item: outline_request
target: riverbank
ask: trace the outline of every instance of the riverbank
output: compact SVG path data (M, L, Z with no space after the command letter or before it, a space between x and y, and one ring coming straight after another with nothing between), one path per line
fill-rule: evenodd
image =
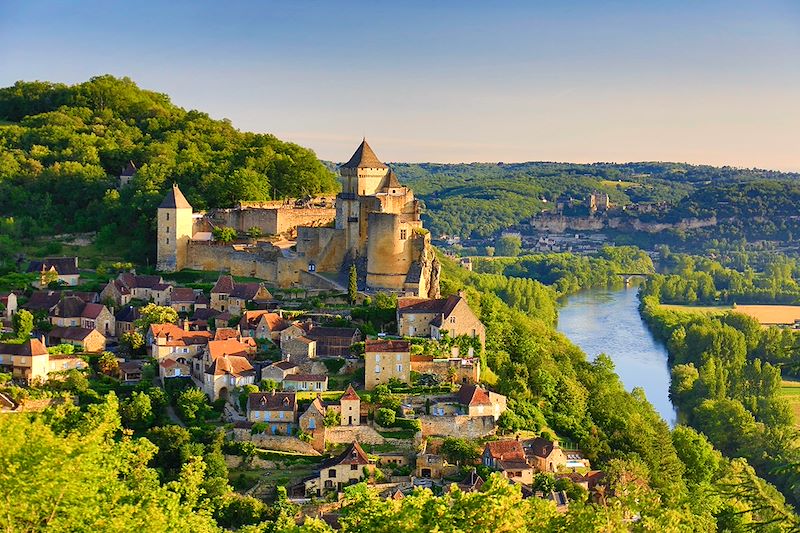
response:
M583 350L591 360L603 352L610 357L615 365L615 369L626 389L642 388L647 398L661 416L672 426L676 420L676 412L669 398L670 374L668 367L666 347L654 338L639 314L638 288L634 287L616 289L588 289L566 297L560 309L557 329Z

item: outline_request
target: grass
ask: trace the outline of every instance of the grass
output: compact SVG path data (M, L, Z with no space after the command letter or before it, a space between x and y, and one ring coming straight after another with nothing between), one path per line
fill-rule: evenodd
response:
M782 380L781 398L788 404L793 415L796 427L800 428L800 381L786 380Z
M616 187L618 186L624 189L630 188L637 187L641 186L641 184L636 182L626 181L602 180L600 183L601 185L611 187Z

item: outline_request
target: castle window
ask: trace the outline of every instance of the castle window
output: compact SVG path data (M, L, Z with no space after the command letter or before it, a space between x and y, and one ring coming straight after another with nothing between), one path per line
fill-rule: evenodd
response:
M407 230L405 229L401 229L400 232L400 238L401 240L405 240L407 237Z
M164 232L169 233L169 227L164 228L167 230Z
M167 212L166 215L166 220L169 220L169 212Z
M167 236L166 240L166 244L169 244L169 239Z

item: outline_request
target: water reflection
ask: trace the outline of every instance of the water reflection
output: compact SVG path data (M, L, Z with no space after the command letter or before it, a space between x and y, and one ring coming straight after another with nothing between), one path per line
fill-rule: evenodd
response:
M616 371L628 391L639 386L644 390L648 399L667 422L673 426L676 417L674 409L668 397L669 377L666 348L654 339L639 315L638 308L637 287L623 289L595 289L584 291L569 297L559 311L558 329L568 337L592 359L601 353L607 354L614 362Z

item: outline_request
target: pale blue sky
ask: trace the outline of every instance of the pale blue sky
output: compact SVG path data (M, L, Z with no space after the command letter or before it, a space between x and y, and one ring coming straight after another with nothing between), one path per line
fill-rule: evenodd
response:
M74 83L102 73L131 76L141 87L168 93L177 104L229 119L240 129L272 133L313 148L322 159L347 160L363 134L386 161L622 161L663 160L800 170L800 2L792 1L468 2L349 2L57 1L1 0L0 5L0 85L35 79Z

